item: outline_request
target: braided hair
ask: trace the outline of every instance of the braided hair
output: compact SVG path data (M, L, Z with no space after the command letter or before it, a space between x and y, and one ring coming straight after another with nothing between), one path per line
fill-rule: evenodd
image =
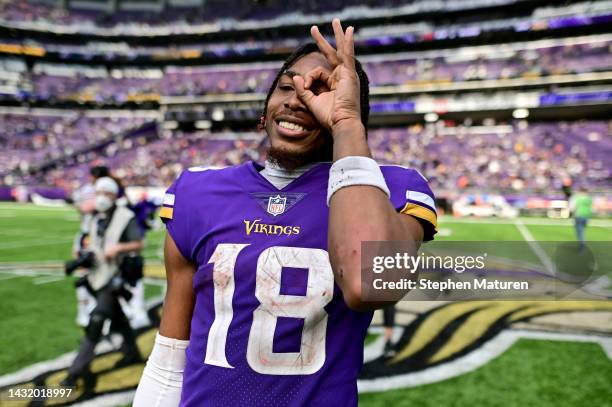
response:
M283 73L288 69L299 59L304 56L314 52L320 52L318 46L312 42L304 44L295 50L285 61L283 65L277 74L268 92L265 102L259 126L259 130L264 128L264 121L267 114L267 108L270 97L276 88L279 80ZM360 99L361 121L367 133L370 107L369 102L369 80L367 75L363 69L361 63L355 58L355 67L360 83Z

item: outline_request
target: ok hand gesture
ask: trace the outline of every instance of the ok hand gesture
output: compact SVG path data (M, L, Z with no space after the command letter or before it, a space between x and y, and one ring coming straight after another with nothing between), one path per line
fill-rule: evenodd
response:
M354 45L354 27L349 27L343 32L340 20L335 18L332 23L337 49L333 48L320 32L317 26L311 27L311 34L321 52L326 58L332 68L331 72L325 68L319 67L312 70L303 77L295 75L293 79L297 95L320 123L325 128L333 135L336 127L342 123L361 123L360 100L360 82L355 68ZM310 88L314 81L321 81L326 84L329 90L316 95Z

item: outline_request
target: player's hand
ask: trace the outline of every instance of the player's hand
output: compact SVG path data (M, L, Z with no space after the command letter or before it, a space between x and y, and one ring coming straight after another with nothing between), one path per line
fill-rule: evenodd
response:
M339 19L335 18L332 22L337 49L333 48L329 42L320 33L317 26L312 26L311 34L319 49L326 58L332 68L331 72L320 67L309 72L303 77L295 75L293 79L297 95L320 123L325 128L333 135L336 127L341 123L354 122L361 123L360 100L360 82L355 68L354 45L354 27L348 27L344 33ZM310 88L315 81L320 81L326 84L327 89L317 94Z
M105 249L104 255L107 261L110 261L117 257L117 256L120 252L121 247L117 244L115 244Z

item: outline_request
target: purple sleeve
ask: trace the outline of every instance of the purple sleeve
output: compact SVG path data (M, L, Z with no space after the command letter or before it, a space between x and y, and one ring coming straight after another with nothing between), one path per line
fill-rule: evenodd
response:
M186 172L184 170L168 189L165 194L162 207L160 211L159 216L166 225L168 233L174 241L178 249L184 258L193 262L190 231L189 224L189 218L190 212L187 207L188 201L187 192L182 182L185 177Z
M424 241L432 240L437 230L437 217L435 205L435 198L426 180L417 170L394 166L383 166L381 167L391 194L391 201L398 212L415 217L420 222L424 229Z

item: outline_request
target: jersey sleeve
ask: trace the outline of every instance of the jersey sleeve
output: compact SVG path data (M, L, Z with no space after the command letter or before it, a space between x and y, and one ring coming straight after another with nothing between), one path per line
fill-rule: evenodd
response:
M192 261L192 248L189 224L190 211L188 209L188 198L186 188L184 185L185 172L183 172L166 191L159 214L161 220L165 223L168 233L174 241L179 251L185 259Z
M424 231L424 241L433 240L434 236L437 232L437 215L435 205L435 197L429 186L427 181L417 170L406 168L389 166L381 168L385 177L388 186L391 193L391 201L398 212L415 217L422 224Z

